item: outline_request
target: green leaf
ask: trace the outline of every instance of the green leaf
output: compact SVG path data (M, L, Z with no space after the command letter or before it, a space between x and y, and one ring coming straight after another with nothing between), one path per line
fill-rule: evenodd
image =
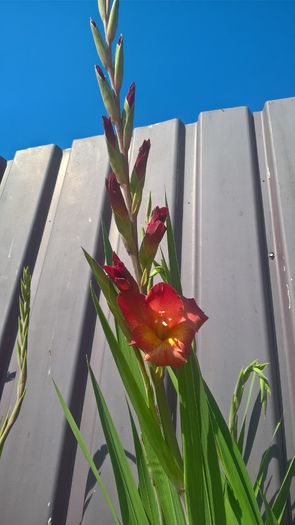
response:
M131 411L128 405L131 424L136 457L136 462L138 474L139 486L139 491L141 499L148 517L152 525L162 525L161 513L159 507L157 500L156 492L149 473L142 444L141 444Z
M292 479L295 473L295 455L290 462L285 476L281 486L278 493L272 506L272 511L279 523L281 523L284 513L287 501L289 496Z
M108 323L96 297L92 289L92 294L97 314L99 318L117 367L130 400L137 415L143 433L149 441L155 453L161 462L166 473L175 484L179 486L182 484L182 468L177 462L175 458L171 457L169 449L163 438L156 415L151 409L138 386L130 368L126 357L124 353L120 351L120 347Z
M90 365L88 365L93 389L99 414L107 445L111 460L116 483L122 518L124 525L138 525L139 523L143 525L150 525L145 512L127 459L122 445L103 396L99 386L96 380Z
M226 521L221 475L207 401L202 378L194 352L192 353L187 364L179 369L177 374L179 391L184 467L185 491L190 525L198 523L207 523L219 525L225 525Z
M113 518L116 525L121 525L116 513L115 509L100 476L87 445L72 415L64 399L55 382L53 381L56 392L63 411L65 416L72 431L88 464L101 488L103 495L109 508Z
M262 492L261 494L262 498L264 503L265 509L266 518L265 525L279 525L279 523L276 518L271 507L267 501L267 500L264 494Z
M184 515L180 499L180 496L175 488L172 484L164 471L161 463L151 447L147 438L143 435L143 442L147 460L148 467L154 484L165 523L171 525L186 525L186 521Z
M241 510L241 524L261 525L263 524L256 498L246 467L236 443L232 437L226 423L214 398L207 385L205 384L206 393L211 415L211 418L220 460L222 463L222 467L230 485L235 498L239 502Z
M104 222L102 220L102 231L103 243L104 249L105 261L107 265L112 265L112 255L113 251L112 248Z
M167 234L167 239L169 259L170 269L170 284L179 292L177 293L182 293L182 288L180 278L179 266L178 264L176 248L170 215L170 212L169 212L166 220ZM169 210L167 202L167 198L165 197L166 206Z

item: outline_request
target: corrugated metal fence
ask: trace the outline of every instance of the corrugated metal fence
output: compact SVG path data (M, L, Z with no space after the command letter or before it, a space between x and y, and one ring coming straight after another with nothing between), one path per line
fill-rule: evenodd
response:
M96 318L89 296L90 271L81 251L81 245L102 263L101 218L109 228L113 247L123 254L111 217L104 186L108 165L104 136L74 141L71 149L63 151L55 146L44 146L17 152L13 161L0 161L0 171L3 175L0 187L0 304L1 415L5 413L14 399L16 362L13 348L15 343L19 276L25 263L33 270L32 295L32 312L29 340L27 395L18 421L5 447L0 467L0 507L1 525L42 525L52 518L53 525L105 525L113 523L109 513L65 422L52 385L52 377L57 382L81 427L94 455L107 487L114 493L110 462L87 379L85 357L89 355L131 461L134 461L125 399L119 379ZM275 491L287 461L295 450L295 344L294 288L295 268L295 98L266 103L263 112L252 114L244 107L202 113L197 123L185 125L176 119L135 130L131 154L133 159L143 139L150 138L152 145L147 174L147 189L152 191L154 205L163 205L166 190L174 221L185 295L194 296L210 318L201 331L198 342L198 353L204 375L220 402L224 415L228 413L230 398L239 370L256 358L270 363L269 372L272 388L267 419L261 418L252 453L253 430L249 435L247 445L250 470L254 476L263 452L272 442L272 432L283 415L283 425L274 442L273 459L269 466L270 492ZM254 429L259 414L254 410L251 424Z

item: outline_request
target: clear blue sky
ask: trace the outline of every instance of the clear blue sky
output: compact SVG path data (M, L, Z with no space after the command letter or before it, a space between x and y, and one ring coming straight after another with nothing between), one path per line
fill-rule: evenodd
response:
M136 126L145 125L176 117L186 123L195 121L200 111L244 105L249 106L251 110L261 110L266 100L295 96L295 2L275 1L223 2L184 0L121 0L119 30L124 35L125 51L125 75L124 90L134 80L137 86L135 122ZM89 25L89 17L99 20L96 0L33 0L0 0L0 154L8 159L13 157L15 150L54 142L62 147L70 147L72 139L92 136L102 132L101 119L103 109L93 67L97 60Z

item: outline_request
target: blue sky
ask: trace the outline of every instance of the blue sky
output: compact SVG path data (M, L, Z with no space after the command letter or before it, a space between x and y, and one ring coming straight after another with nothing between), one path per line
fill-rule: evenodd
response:
M125 49L125 72L124 91L133 80L137 87L135 117L135 126L145 125L177 117L186 123L195 121L200 111L244 105L248 105L252 111L261 110L266 100L295 96L295 1L233 1L121 0L119 26L119 31L123 33ZM102 133L101 116L104 112L93 68L97 58L89 26L89 17L99 20L96 0L32 0L0 0L0 73L0 154L8 159L12 158L16 150L54 142L62 147L70 147L72 140Z

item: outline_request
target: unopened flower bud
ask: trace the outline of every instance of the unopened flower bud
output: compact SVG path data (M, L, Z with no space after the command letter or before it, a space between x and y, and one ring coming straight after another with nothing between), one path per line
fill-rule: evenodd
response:
M100 15L102 20L104 21L106 18L107 11L106 8L106 1L104 0L98 0L98 6Z
M115 175L112 171L106 180L106 188L108 192L112 209L117 227L119 232L122 236L128 253L133 253L134 249L134 243L132 235L132 227L129 216L127 208L121 190L120 186Z
M107 56L105 46L103 40L95 22L93 19L90 19L90 25L95 44L99 57L105 68L106 66L107 68Z
M116 176L117 180L120 184L124 184L126 181L126 177L124 167L124 163L123 158L118 146L118 142L112 125L111 118L106 118L108 117L103 116L103 123L108 151L110 163L112 169Z
M167 217L168 213L168 208L164 207L161 208L157 207L153 210L151 218L147 226L145 235L140 248L139 256L141 265L143 269L152 267L151 266L157 251L159 245L166 231L166 227L164 223Z
M133 131L134 106L135 94L135 85L136 84L132 83L129 89L125 99L123 111L123 119L122 117L123 125L123 143L125 151L129 150L131 140Z
M115 101L112 91L108 83L102 70L99 65L95 65L95 70L100 89L101 94L105 107L111 118L112 122L116 122L120 119L118 108Z
M107 29L107 37L109 44L111 44L116 34L117 28L118 19L119 5L119 0L114 0L111 10L108 22Z
M117 94L120 90L122 85L123 77L123 65L124 61L123 52L123 38L121 34L118 41L118 42L116 46L115 56L114 75L114 79L115 87Z
M139 149L138 155L132 172L131 179L132 206L132 214L135 215L137 214L141 203L143 189L145 180L146 168L150 147L150 140L144 140L143 144Z
M105 271L120 291L125 292L135 292L139 293L139 289L137 284L135 280L127 269L123 262L119 258L117 254L113 251L113 265L105 265L104 268Z

